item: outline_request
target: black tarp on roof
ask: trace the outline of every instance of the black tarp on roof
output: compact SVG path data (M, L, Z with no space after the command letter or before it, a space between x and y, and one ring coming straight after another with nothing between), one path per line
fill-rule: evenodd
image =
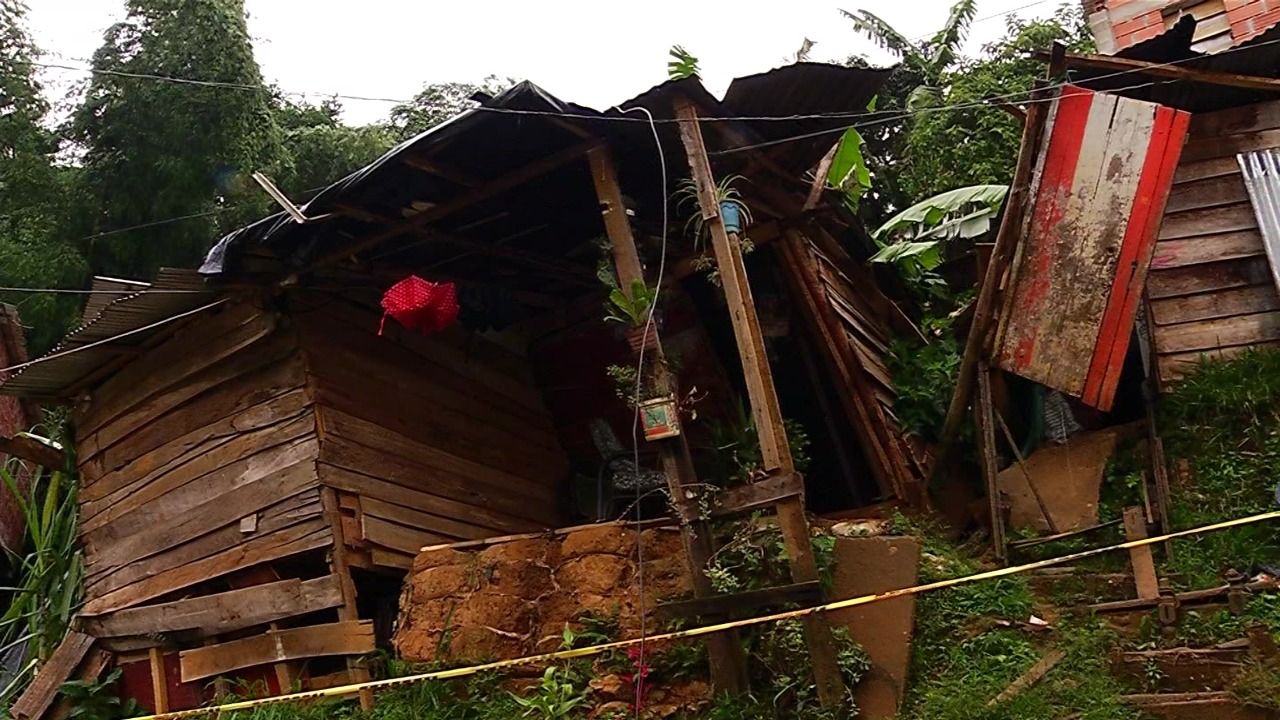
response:
M741 142L756 143L827 131L826 135L788 144L779 164L796 174L796 183L812 167L879 90L890 71L803 62L734 81L723 103L714 99L696 78L665 82L604 112L562 101L531 82L521 82L491 100L393 148L376 161L324 189L302 208L307 217L334 216L302 225L281 212L226 235L209 252L199 272L218 279L245 278L248 258L277 263L276 273L306 270L317 258L338 253L392 223L465 195L475 187L582 143L586 134L609 144L619 169L620 181L639 218L652 222L688 170L671 103L678 94L692 98L708 117L787 118L732 122ZM573 162L558 168L535 181L429 224L431 232L578 263L588 272L594 261L581 246L603 230L587 163ZM425 242L421 234L407 233L379 247L371 259L468 276L512 272L478 250L458 254L457 247ZM722 134L703 129L712 151L728 148ZM790 118L796 115L824 115L836 113L842 117ZM668 198L662 197L664 160ZM654 143L655 126L663 153ZM429 165L445 172L422 172Z

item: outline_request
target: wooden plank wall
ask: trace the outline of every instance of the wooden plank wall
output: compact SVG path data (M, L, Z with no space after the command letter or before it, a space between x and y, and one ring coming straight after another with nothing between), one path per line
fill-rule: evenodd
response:
M1280 298L1271 280L1263 245L1235 155L1240 152L1280 146L1280 102L1272 102L1194 116L1162 224L1147 283L1161 384L1175 381L1202 360L1232 357L1249 347L1273 345L1280 341Z
M332 301L294 317L308 368L321 431L319 481L344 493L341 504L348 515L343 527L348 545L367 552L366 561L378 565L406 568L421 546L558 526L570 468L557 440L555 428L524 357L459 329L425 336L407 331L389 320L381 337L376 333L380 319L376 312L342 301Z
M193 321L95 388L74 414L82 484L80 491L82 535L86 556L86 617L143 604L241 569L330 544L332 533L322 516L315 461L319 451L314 417L294 334L251 302L240 302Z
M896 334L908 329L918 332L896 306L880 292L872 274L846 258L836 257L837 248L805 238L801 246L808 250L810 266L815 269L830 307L839 321L846 340L854 350L868 380L876 406L868 408L879 449L866 448L868 458L880 458L885 469L882 490L891 491L907 502L923 501L923 494L917 492L923 476L923 448L912 443L897 421L893 411L895 392L891 374L886 363L889 344Z

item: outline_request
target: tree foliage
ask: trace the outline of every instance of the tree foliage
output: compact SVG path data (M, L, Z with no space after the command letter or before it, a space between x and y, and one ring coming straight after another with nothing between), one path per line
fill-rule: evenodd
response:
M1054 41L1062 41L1072 50L1091 51L1092 42L1077 5L1063 5L1050 19L1029 21L1009 17L1004 37L984 47L980 58L962 60L941 78L946 89L940 108L914 115L907 128L902 149L904 157L902 185L907 195L915 200L963 186L985 184L1009 184L1016 163L1022 125L1010 112L985 101L1000 97L1016 104L1026 100L1036 80L1045 77L1044 63L1033 56L1033 52L1049 48Z
M952 7L942 28L927 40L919 41L908 38L876 15L867 10L839 11L853 23L855 30L866 35L880 47L898 56L906 69L919 79L920 83L912 88L907 97L907 107L914 109L937 105L948 71L959 58L960 49L976 13L976 0L959 0Z
M34 77L32 63L37 53L24 26L25 7L15 0L0 0L0 285L18 287L41 286L73 286L83 282L87 273L86 263L60 233L71 174L54 164L59 142L43 123L49 108ZM31 340L36 347L48 346L67 329L76 306L74 297L0 293L0 300L17 305L27 324L35 329Z
M427 84L409 103L394 106L390 113L389 127L398 140L406 140L448 120L456 115L477 105L473 97L477 95L495 96L516 83L512 78L501 79L492 75L485 78L479 83L451 82Z
M218 232L263 214L271 205L249 176L256 170L275 176L289 172L270 91L265 86L250 43L242 0L127 0L125 18L109 28L91 63L95 72L67 128L72 139L83 148L83 198L88 211L81 221L90 235L182 216L194 216L187 221L141 228L95 239L84 251L95 271L149 279L162 264L194 265ZM194 82L167 82L137 75L179 78Z
M277 183L289 197L299 204L312 196L318 190L377 159L396 143L396 134L390 129L381 125L352 126L341 123L341 105L334 100L328 100L316 105L303 104L281 99L277 107L277 122L282 129L284 150L291 161L290 173Z

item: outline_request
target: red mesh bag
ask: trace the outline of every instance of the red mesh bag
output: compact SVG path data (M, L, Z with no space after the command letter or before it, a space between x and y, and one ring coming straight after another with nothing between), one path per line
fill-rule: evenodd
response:
M407 328L425 333L442 330L456 321L459 311L457 300L456 286L452 283L433 283L414 276L410 276L390 287L383 296L381 304L385 312L378 332L381 336L385 324L386 316L390 315Z

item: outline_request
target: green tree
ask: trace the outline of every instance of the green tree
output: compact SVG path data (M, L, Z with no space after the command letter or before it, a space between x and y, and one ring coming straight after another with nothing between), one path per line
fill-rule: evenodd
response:
M315 192L375 160L395 144L396 138L393 132L383 125L351 126L341 123L341 105L334 100L327 100L318 105L295 103L284 98L277 107L277 122L282 129L285 152L291 160L292 169L288 177L279 179L280 187L291 199L300 204L311 197Z
M960 61L954 69L942 75L942 84L946 88L942 108L916 114L907 125L901 165L901 183L908 197L919 199L964 186L1009 184L1016 163L1021 135L1021 123L1006 110L984 102L988 99L1022 93L1008 101L1015 103L1025 100L1035 81L1045 77L1045 64L1033 56L1033 52L1046 49L1059 40L1073 50L1090 51L1093 44L1077 5L1062 5L1050 19L1029 21L1009 17L1004 37L984 47L980 58Z
M42 124L49 109L34 78L32 62L37 53L24 26L25 6L15 0L0 0L0 285L19 287L67 287L82 283L88 273L84 261L61 234L68 173L60 171L53 162L58 146L55 136ZM78 304L75 298L63 295L3 292L0 300L17 305L27 325L36 329L28 336L34 352L48 348L74 321Z
M483 79L479 84L463 82L428 83L410 102L394 106L390 113L389 128L399 140L409 139L477 105L476 101L471 98L477 94L495 96L516 83L512 78L501 79L492 75Z
M261 216L271 208L270 201L249 176L256 170L278 178L290 174L270 91L265 87L249 39L242 0L127 0L125 18L105 31L104 43L91 62L95 72L68 126L69 136L83 149L82 196L87 209L79 224L94 239L83 249L95 271L147 279L163 265L193 266L220 232ZM189 219L103 235L99 234L182 217ZM189 82L171 82L138 75L180 78Z
M909 39L875 14L865 10L839 12L853 22L855 30L866 35L881 47L897 55L905 68L918 81L908 94L907 106L913 109L937 104L941 95L946 73L960 57L960 50L976 12L976 0L959 0L952 7L944 26L929 39L921 41Z

